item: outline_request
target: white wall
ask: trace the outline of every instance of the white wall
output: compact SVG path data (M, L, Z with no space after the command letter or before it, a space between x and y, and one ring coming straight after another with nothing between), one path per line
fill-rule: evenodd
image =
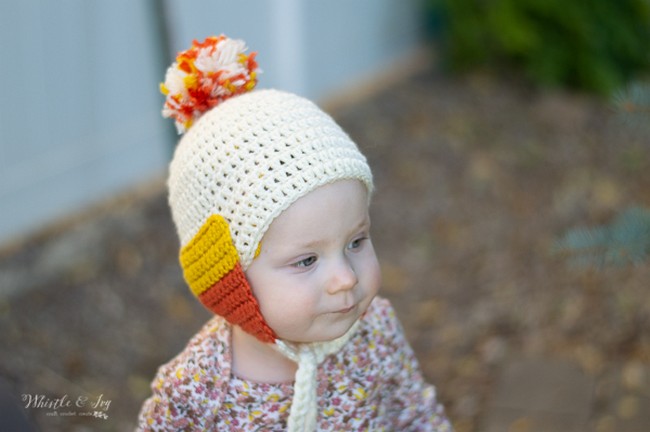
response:
M171 146L165 123L160 117L160 100L157 83L160 79L158 51L148 2L127 0L94 1L74 0L0 1L0 84L0 241L14 238L150 176L165 165Z
M169 18L173 22L172 47L174 52L184 49L192 39L204 39L207 35L224 33L235 38L244 39L252 51L258 51L259 65L265 72L260 78L259 87L276 87L316 99L326 97L329 93L390 66L415 50L420 43L421 29L419 10L420 0L236 0L166 0Z
M418 0L34 0L4 1L0 2L0 82L3 88L0 98L0 244L162 172L166 166L176 139L171 122L161 119L160 112L163 100L157 89L166 69L164 38L157 23L157 11L164 10L172 53L185 49L191 40L221 33L245 40L251 49L259 52L258 60L264 72L260 79L260 87L276 87L319 100L338 89L376 73L402 58L419 44Z
M418 1L410 0L328 0L326 1L304 1L305 15L309 24L305 29L304 51L306 74L309 85L308 92L310 96L325 97L342 86L346 87L372 76L413 54L414 50L421 45L421 26L419 14Z

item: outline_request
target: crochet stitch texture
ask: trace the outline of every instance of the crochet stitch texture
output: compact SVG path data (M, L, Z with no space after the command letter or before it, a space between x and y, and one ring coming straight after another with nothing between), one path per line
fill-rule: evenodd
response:
M170 166L169 197L173 217L183 246L191 240L211 215L220 214L229 222L234 243L244 270L252 262L258 244L273 219L298 198L324 184L347 178L359 179L372 191L372 176L365 158L351 139L331 118L310 101L295 95L275 90L257 90L228 100L205 114L181 139Z
M212 215L193 239L181 250L180 259L184 272L184 276L191 290L207 308L221 316L228 317L230 322L239 326L244 330L265 342L271 343L275 341L276 335L263 319L257 303L250 289L244 273L239 262L238 255L231 240L228 224L221 215Z

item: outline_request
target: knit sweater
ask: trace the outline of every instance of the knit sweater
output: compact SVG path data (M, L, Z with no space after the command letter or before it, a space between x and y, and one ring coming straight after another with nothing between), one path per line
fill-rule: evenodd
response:
M405 338L400 324L389 302L381 298L375 298L362 318L356 333L340 351L327 357L318 367L318 431L452 431L451 426L437 400L434 387L424 382L413 352ZM185 349L171 361L160 368L152 384L153 395L143 403L139 418L138 431L285 431L293 393L293 383L268 384L248 381L231 374L231 326L221 317L215 315L191 340Z

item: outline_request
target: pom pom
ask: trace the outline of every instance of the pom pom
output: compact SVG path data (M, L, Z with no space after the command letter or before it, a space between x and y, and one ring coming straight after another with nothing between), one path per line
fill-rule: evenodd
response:
M167 70L164 83L160 84L160 90L166 97L162 113L163 117L174 119L179 134L184 133L202 114L230 97L252 90L257 83L257 76L260 72L255 57L257 53L245 54L247 48L244 41L232 39L222 35L207 37L204 42L193 41L191 48L178 54L176 60Z

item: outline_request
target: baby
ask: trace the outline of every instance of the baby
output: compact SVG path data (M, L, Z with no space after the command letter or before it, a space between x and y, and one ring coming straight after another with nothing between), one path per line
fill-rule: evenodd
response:
M189 288L215 316L194 336L182 353L160 368L152 384L153 393L141 408L138 430L213 431L450 431L451 427L431 385L425 384L412 350L388 301L377 296L381 281L379 265L371 242L368 207L373 188L371 170L358 148L329 116L305 98L274 90L254 90L257 69L254 54L246 55L244 43L221 36L209 38L180 54L168 72L162 91L168 95L163 113L175 119L180 132L188 130L179 143L169 168L169 202L181 243L180 262Z

